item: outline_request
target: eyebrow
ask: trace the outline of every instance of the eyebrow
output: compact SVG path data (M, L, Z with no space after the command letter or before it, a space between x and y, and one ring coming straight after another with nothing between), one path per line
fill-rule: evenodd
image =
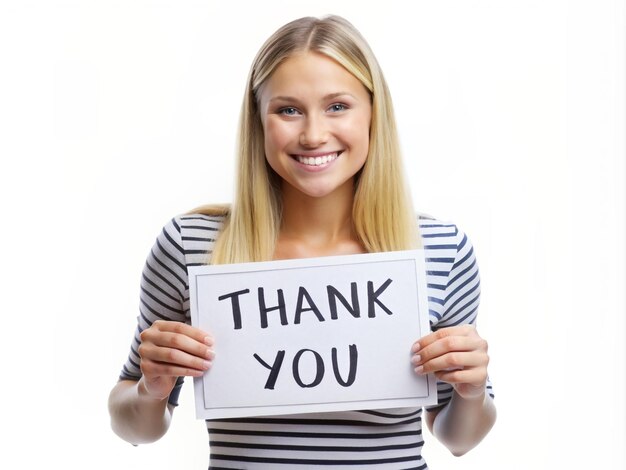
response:
M336 98L342 96L349 96L355 99L357 98L350 93L346 92L338 92L334 93L331 93L322 97L321 101L325 101ZM279 101L288 101L299 102L301 101L297 98L289 96L284 96L280 96L272 97L268 102Z

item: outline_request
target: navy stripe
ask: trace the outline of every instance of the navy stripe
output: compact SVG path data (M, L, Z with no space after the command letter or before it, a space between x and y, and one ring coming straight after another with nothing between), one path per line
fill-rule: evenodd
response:
M294 425L298 426L307 425L338 426L350 426L354 425L371 427L386 426L388 423L371 422L367 422L356 420L334 419L314 419L272 418L260 417L258 418L232 418L220 420L224 422L251 424L265 424L288 425ZM399 420L393 424L408 424L418 422L422 419L418 417L404 420ZM212 422L218 420L206 420Z
M175 302L179 302L180 298L177 298L173 296L163 289L158 285L154 282L148 278L145 273L142 273L142 278L146 283L150 285L151 288L156 290L171 300ZM172 285L170 283L171 288L176 291L176 288ZM147 291L147 289L142 288L142 291Z
M132 360L130 357L128 360L137 370L140 370L140 365ZM138 356L140 355L136 354L137 357L140 357Z
M219 217L211 216L200 214L197 215L184 215L180 216L181 220L199 220L211 222L218 224L222 224L223 218Z
M370 410L362 410L358 412L361 413L380 417L391 418L406 418L422 414L421 413L421 407L411 412L402 414L396 413L387 413L378 411Z
M427 274L432 276L447 277L449 274L449 272L445 271L427 271Z
M185 281L179 276L171 270L169 266L168 266L164 263L158 258L153 254L154 258L159 265L169 274L176 279L179 283L184 285ZM179 291L180 296L183 297L183 293ZM165 254L168 256L170 255Z
M155 322L151 320L150 320L142 308L143 303L140 306L140 316L148 326L149 327ZM164 320L168 320L168 317L161 315L157 313L149 312L154 314L159 319ZM140 302L143 302L141 299Z
M158 311L154 308L148 304L144 298L140 298L140 307L143 306L147 312L149 312L154 315L164 320L172 320L172 317L167 315L163 312ZM180 316L184 316L184 312L179 311L173 308L167 307L167 310L171 311L174 314ZM181 319L179 318L176 320L181 321ZM141 307L140 310L141 312Z
M428 298L429 302L432 302L440 305L444 305L444 301L445 300L430 296Z
M186 229L201 230L212 231L216 231L220 230L218 228L210 227L195 225L181 225L181 228Z
M451 264L455 262L455 258L449 258L431 257L427 257L426 260L429 263L446 263Z
M164 284L170 287L171 289L179 294L179 298L183 298L183 293L178 290L180 289L167 279L159 272L159 268L150 264L151 259L155 259L157 263L167 270L170 273L179 281L183 282L180 278L170 271L168 267L162 264L159 260L154 257L154 253L152 253L152 258L147 260L144 271L143 276L146 277L146 271L148 271L152 274L157 278Z
M458 312L453 309L459 304L459 303L469 296L477 292L478 288L478 285L475 285L474 287L459 297L448 307L448 311L451 312L455 312L448 315L450 316L454 316ZM475 297L475 299L478 299L478 293Z
M458 281L458 279L467 273L473 270L477 270L476 263L474 259L471 264L466 268L461 271L456 275L449 281L449 284L453 284Z
M469 318L476 313L477 309L478 308L475 308L467 313L466 315L460 318L454 322L452 323L446 323L446 326L457 326L457 325L470 323L473 324L474 322L474 318L470 321L468 321Z
M438 223L440 224L420 224L420 228L446 228L455 227L455 224L442 224ZM435 220L433 219L427 219L430 220Z
M170 259L175 264L183 270L185 270L185 265L180 261L174 257L171 253L164 249L159 240L157 238L157 244L158 248L162 251L164 255ZM165 231L164 234L170 243L172 243L173 247L183 255L185 254L182 248L176 244L174 242L168 234Z
M430 239L435 238L448 238L454 235L455 234L443 232L445 233L424 234L421 235L423 236L421 237Z
M424 248L429 250L433 250L452 249L456 249L458 245L454 244L442 244L440 245L425 245Z
M197 237L185 236L180 238L183 241L199 241L203 242L210 241L216 241L213 239L208 239L204 237Z
M212 454L212 459L219 460L265 463L300 465L371 465L389 463L404 462L416 460L422 460L421 455L413 455L406 457L361 460L355 461L331 460L305 459L274 458L266 457L238 456L219 454Z
M443 291L445 290L447 286L429 283L428 282L427 287L430 289L440 290Z
M318 432L279 431L248 430L234 429L228 429L213 427L207 427L208 433L230 435L255 436L304 438L352 439L382 439L395 437L418 436L422 434L421 428L408 431L376 433L365 433L361 432L357 433Z
M477 279L478 275L478 274L477 270L473 275L457 286L451 291L449 295L447 295L445 299L445 303L449 302L451 298L455 296L457 293ZM476 284L476 286L471 290L475 290L478 286L478 284Z
M164 309L168 310L177 315L181 314L180 308L175 308L180 306L179 305L175 306L172 306L165 303L153 295L143 287L140 288L141 292L151 299L157 304L164 308Z
M184 251L185 255L206 254L207 253L206 250L186 250ZM211 241L215 241L213 240L208 240Z
M422 447L424 442L413 442L405 444L401 444L378 446L369 445L364 447L342 446L318 446L298 445L276 444L255 444L246 442L244 443L225 441L210 440L209 447L238 448L275 450L288 451L323 452L374 452L391 450L408 449Z
M441 315L437 312L431 309L429 309L429 316L433 316L438 320L442 319L441 318Z

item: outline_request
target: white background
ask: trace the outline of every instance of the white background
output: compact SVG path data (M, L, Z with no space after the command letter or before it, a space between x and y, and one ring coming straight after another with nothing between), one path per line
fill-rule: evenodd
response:
M194 419L191 383L186 385L170 433L156 444L134 448L112 435L105 402L124 360L133 333L141 266L157 234L170 217L206 202L228 201L232 193L234 134L249 62L263 40L286 21L308 14L339 13L353 22L370 42L388 78L396 106L407 169L417 209L456 223L472 237L481 268L484 289L478 331L489 340L499 416L495 428L479 447L460 459L453 458L428 434L424 453L433 469L622 469L625 462L625 166L624 1L386 1L368 5L360 1L101 1L5 1L0 8L0 208L2 212L2 397L3 459L17 459L1 468L93 468L206 469L209 449L203 422Z

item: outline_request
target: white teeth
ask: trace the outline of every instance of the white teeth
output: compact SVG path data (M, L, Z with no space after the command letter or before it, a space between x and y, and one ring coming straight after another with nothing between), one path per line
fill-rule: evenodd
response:
M299 162L306 165L315 166L319 166L330 162L334 160L338 157L338 153L334 153L332 154L315 157L308 157L297 155L296 158Z

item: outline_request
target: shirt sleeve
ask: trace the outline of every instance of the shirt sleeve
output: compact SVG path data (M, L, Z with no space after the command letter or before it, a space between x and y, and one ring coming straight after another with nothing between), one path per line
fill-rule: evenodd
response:
M481 291L479 270L472 244L466 234L455 227L455 235L456 253L448 276L443 298L443 305L441 318L431 324L432 331L436 331L443 328L466 324L476 324ZM449 383L437 380L438 404L427 408L429 411L446 405L451 399L453 392L453 388ZM492 384L488 377L486 389L490 396L494 397Z
M119 376L120 380L139 380L142 374L139 366L140 360L138 352L138 348L141 342L140 335L143 330L150 327L156 320L162 320L188 322L185 307L185 298L187 290L188 276L181 236L180 224L176 219L172 219L163 229L157 238L146 260L141 277L139 307L139 314L137 318L137 324L127 360ZM169 398L169 403L176 406L184 378L180 376Z

